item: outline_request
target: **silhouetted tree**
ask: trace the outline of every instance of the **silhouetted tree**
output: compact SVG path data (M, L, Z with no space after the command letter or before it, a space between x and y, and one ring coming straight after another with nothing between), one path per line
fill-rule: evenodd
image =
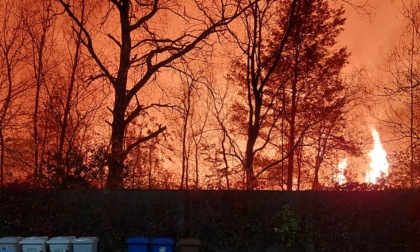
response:
M287 161L287 189L292 190L294 173L300 173L295 168L295 146L304 145L303 138L308 135L311 128L322 126L324 121L341 115L336 113L341 111L345 105L347 98L343 92L344 86L340 77L340 71L346 63L348 55L345 48L335 48L336 40L343 28L344 21L342 8L331 9L326 1L302 1L298 6L298 14L295 21L296 25L292 31L285 55L285 59L279 67L279 75L280 81L290 78L284 86L285 90L280 93L283 101L279 110L283 111L286 124L287 145L286 149ZM314 164L320 164L322 156L318 154ZM315 180L317 180L319 165L315 165ZM314 140L319 143L320 136Z
M191 187L190 181L194 181L194 187L198 189L199 183L199 165L201 160L200 153L201 146L205 131L206 123L208 119L208 109L205 105L205 85L207 81L206 73L204 68L209 67L207 64L188 64L187 61L179 72L173 79L179 76L180 85L171 88L171 95L176 105L170 111L171 115L166 117L171 121L173 130L179 140L180 148L172 148L174 154L181 160L181 178L180 189L187 189ZM190 175L194 174L193 179Z
M55 37L53 35L56 18L53 11L53 4L51 0L45 1L23 2L22 7L24 10L22 18L24 25L24 29L28 36L29 40L29 49L27 52L28 65L30 66L32 76L31 81L35 89L34 93L32 119L33 157L33 178L38 179L42 174L42 160L45 154L46 136L47 125L45 124L45 120L39 119L43 111L41 107L43 103L44 94L43 90L48 82L53 79L51 75L52 69L55 65L54 61L53 46Z
M418 1L414 1L406 2L402 1L403 8L401 12L406 22L404 32L399 41L391 50L387 55L383 68L385 75L383 95L387 96L388 106L385 117L379 116L381 123L386 126L389 131L392 135L392 140L401 145L403 149L395 153L396 162L391 171L397 173L400 180L406 180L401 184L409 184L412 188L418 186L420 182L420 160L418 159L420 152L420 64L420 5ZM401 183L401 181L395 181L395 183Z
M86 50L82 44L80 35L81 29L73 29L67 26L60 26L54 34L63 34L58 44L53 48L47 49L64 52L54 60L58 62L53 76L49 76L50 82L45 88L45 100L43 100L43 120L46 128L44 137L46 142L45 151L49 157L43 157L43 163L49 166L50 174L55 176L56 184L61 180L61 187L66 188L68 180L72 178L76 169L73 159L86 156L88 151L85 147L93 141L92 137L93 127L96 123L95 118L100 115L100 109L104 106L104 102L107 97L107 92L102 88L103 82L92 80L90 76L94 67L93 62L86 54ZM76 10L81 15L81 22L86 23L88 19L92 14L93 6L84 0L80 0ZM67 17L63 15L63 21L74 22ZM55 171L58 174L51 174ZM87 167L86 163L82 164Z
M348 54L345 47L341 48L337 46L337 38L343 29L343 25L345 20L343 8L331 8L326 1L304 1L299 7L295 28L292 33L285 57L284 65L279 67L280 71L280 78L284 78L285 73L292 77L284 87L286 91L280 92L284 101L279 109L283 111L287 129L285 133L287 137L286 155L288 156L287 165L287 189L291 190L295 181L295 173L298 177L297 184L298 188L301 179L302 157L297 161L298 155L304 156L307 161L309 156L314 157L305 164L313 169L308 171L313 177L313 189L319 189L319 172L323 162L333 149L345 150L354 155L360 153L357 148L344 133L347 124L345 116L351 109L350 103L357 97L357 90L344 81L340 72L347 63ZM295 149L295 145L303 147Z
M280 165L283 170L287 165L286 177L281 176L280 181L284 180L288 190L292 190L295 170L295 151L299 149L299 155L303 155L304 138L315 125L320 125L344 112L343 108L346 104L345 88L340 76L340 71L346 63L348 54L344 48L336 48L336 39L342 30L344 21L342 8L331 8L326 1L311 0L311 1L258 2L247 13L243 20L246 32L246 37L232 32L233 36L242 52L244 60L238 60L231 78L242 87L240 93L245 99L235 103L233 110L240 113L235 113L232 118L237 124L236 130L246 137L246 148L242 155L235 155L243 165L247 175L246 188L252 190L258 177L268 170Z
M269 113L273 107L273 103L264 105L264 101L269 82L272 81L272 75L283 56L285 46L288 40L294 25L296 10L299 0L292 1L259 1L251 5L251 7L241 18L243 27L229 30L244 58L236 61L235 71L231 76L232 80L240 85L241 89L240 94L244 97L244 101L235 102L233 110L237 112L233 115L232 119L239 123L238 128L239 134L245 136L245 151L236 150L236 157L242 165L245 172L246 181L245 182L247 190L253 190L256 186L257 178L255 169L254 169L256 158L259 154L270 143L270 130L265 138L261 138L262 129ZM268 45L268 39L273 25L279 26L281 37L273 47L271 55L267 55L265 49ZM281 22L277 22L280 18Z
M22 69L22 65L24 58L23 54L25 42L25 37L22 31L23 24L19 9L19 1L12 1L6 0L0 7L0 16L2 16L0 26L1 35L0 36L0 99L0 187L4 186L5 178L5 162L7 138L11 137L13 133L7 132L15 127L10 124L17 119L20 107L17 101L18 97L29 87L23 83L24 79Z
M122 186L125 159L130 151L138 145L155 137L163 132L167 127L159 126L148 135L131 142L124 141L124 132L130 124L144 109L138 98L139 92L155 79L160 72L193 50L205 46L202 42L211 34L221 30L241 14L242 10L238 8L243 2L235 1L222 2L220 6L215 6L206 1L194 1L195 5L184 6L178 2L156 0L144 2L125 0L111 0L109 5L101 5L102 9L98 8L98 12L101 17L97 20L100 25L100 30L93 32L92 26L83 24L73 9L71 1L59 0L66 12L75 22L82 31L80 35L84 44L101 72L98 77L104 77L114 89L114 104L111 110L112 114L111 131L111 151L108 162L109 168L107 187L114 188ZM180 23L181 32L168 32L169 19L171 23ZM103 53L98 41L109 41L107 51ZM128 110L130 104L137 102L133 110ZM118 30L115 25L119 23Z

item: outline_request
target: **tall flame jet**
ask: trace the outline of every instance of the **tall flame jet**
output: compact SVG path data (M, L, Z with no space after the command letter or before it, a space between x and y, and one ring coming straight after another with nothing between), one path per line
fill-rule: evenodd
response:
M372 135L374 142L374 146L373 148L368 155L370 156L371 160L370 165L369 163L370 169L366 175L366 182L369 183L377 183L377 179L383 174L384 176L388 176L388 172L389 164L387 160L387 154L385 150L383 148L382 144L380 140L379 134L376 129L372 128Z

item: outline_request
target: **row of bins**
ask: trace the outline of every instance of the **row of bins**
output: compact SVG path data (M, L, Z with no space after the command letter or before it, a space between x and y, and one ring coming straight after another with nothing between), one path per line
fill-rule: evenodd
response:
M55 252L97 252L98 237L81 237L77 238L73 236L62 236L50 238L44 236L24 237L6 237L0 238L0 252L48 252L46 251ZM134 237L127 239L128 252L174 252L175 240L171 238L163 237L154 238L152 239L144 237ZM190 238L183 238L178 242L179 252L199 252L200 242L198 239Z
M98 237L81 237L77 238L73 236L64 236L49 238L45 236L35 236L33 237L6 237L0 238L0 252L47 252L47 246L49 246L49 251L54 252L97 252Z

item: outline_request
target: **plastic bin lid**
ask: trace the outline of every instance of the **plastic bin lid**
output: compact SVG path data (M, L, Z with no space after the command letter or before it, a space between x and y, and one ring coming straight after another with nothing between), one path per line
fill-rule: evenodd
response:
M90 244L98 242L98 237L78 237L80 238L75 238L71 240L71 243L80 244Z
M8 237L4 237L0 238L0 243L3 244L12 244L17 243L24 238L22 237L14 237L10 236Z
M60 237L56 237L50 238L47 242L47 244L69 244L73 238L74 240L75 238L75 236L58 236Z
M126 243L131 244L145 244L149 243L150 239L145 237L132 237L127 239Z
M48 237L46 236L35 236L33 237L27 237L23 239L18 243L22 244L45 244L48 239Z
M152 239L151 244L162 245L171 245L175 243L174 239L167 237L160 237Z

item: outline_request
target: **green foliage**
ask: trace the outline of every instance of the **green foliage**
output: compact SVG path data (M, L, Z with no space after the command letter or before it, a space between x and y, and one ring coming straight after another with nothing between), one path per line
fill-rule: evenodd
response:
M279 216L281 224L279 227L274 228L275 233L279 235L281 239L282 243L286 244L286 247L290 248L296 245L301 239L300 235L302 231L301 224L301 220L296 210L289 205L284 205L279 213Z

